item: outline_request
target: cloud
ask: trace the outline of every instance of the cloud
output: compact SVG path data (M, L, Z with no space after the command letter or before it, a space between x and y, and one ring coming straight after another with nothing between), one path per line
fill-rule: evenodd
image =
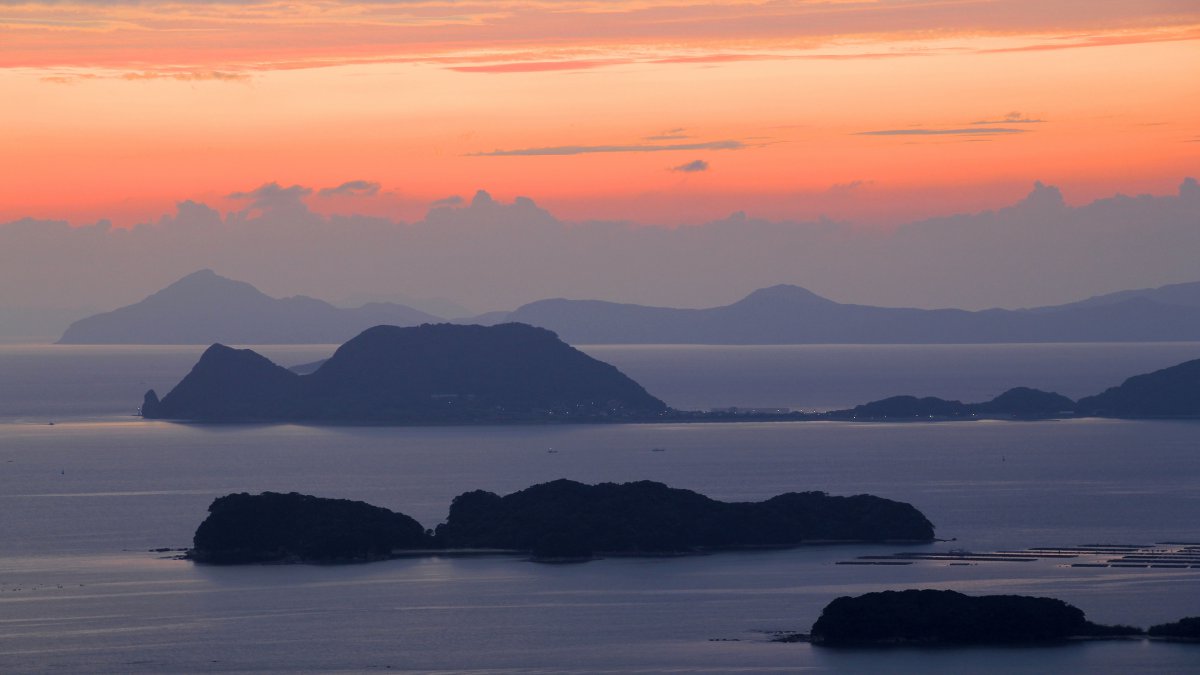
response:
M433 208L458 206L464 203L465 200L459 195L453 195L436 200L429 205Z
M542 61L536 62L516 62L471 66L452 66L447 69L454 71L466 73L505 74L516 73L582 70L632 63L631 59L591 59L583 60Z
M653 141L680 140L690 138L690 136L684 133L687 129L683 128L674 128L666 130L654 135L643 137L643 140Z
M709 170L709 165L707 161L701 160L695 160L672 168L669 170L676 172L683 172L687 173L702 172Z
M994 120L982 120L971 122L974 125L1014 124L1031 124L1044 123L1046 120L1029 118L1022 113L1017 111L1013 111L1004 116L1002 119Z
M336 187L322 189L317 193L321 197L328 197L344 195L351 195L374 196L379 192L381 185L377 182L362 180L352 180L344 183Z
M243 82L251 80L251 76L247 73L214 70L210 71L180 70L155 70L151 71L137 71L100 73L90 72L67 72L41 77L40 82L55 84L72 84L83 81L92 80L155 81L160 80L172 80L190 82L212 81L219 82Z
M919 128L877 130L858 132L852 135L883 136L921 136L930 135L934 136L941 135L983 135L1028 133L1028 129L1022 129L998 127L985 127L983 128L945 128L941 129Z
M248 192L236 192L228 194L227 198L235 200L245 200L250 202L246 211L256 209L264 211L302 213L307 213L308 209L302 199L312 194L312 188L296 185L284 188L273 181Z
M828 188L827 193L835 195L843 195L851 193L863 187L873 184L874 181L860 179L844 183L833 184Z
M128 72L120 75L120 79L129 81L170 79L182 81L211 81L238 82L250 80L250 76L245 73L218 71L154 71Z
M654 152L667 151L710 150L739 150L747 147L743 142L735 140L722 140L709 142L669 144L607 145L587 146L575 145L517 149L470 153L466 156L557 156L599 153Z

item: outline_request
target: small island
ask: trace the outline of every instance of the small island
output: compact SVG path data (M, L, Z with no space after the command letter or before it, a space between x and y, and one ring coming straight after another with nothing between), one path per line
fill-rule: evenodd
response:
M395 555L481 550L527 554L540 561L586 560L601 555L664 555L835 542L884 541L928 542L934 538L933 525L912 505L869 495L841 497L818 492L788 493L760 502L720 502L695 492L648 481L591 485L560 479L504 496L484 491L467 492L453 499L447 522L428 532L411 517L361 502L316 497L292 493L233 494L216 499L195 534L189 558L198 562L225 564L276 562L335 563L384 559Z
M258 495L239 493L218 498L208 507L209 515L196 530L188 557L195 561L219 564L282 562L336 563L343 562L362 562L388 558L397 550L428 546L428 536L420 524L409 516L357 501L314 497L293 492L286 494L265 492Z
M814 644L830 646L939 644L1005 644L1053 642L1082 637L1099 638L1142 635L1143 631L1137 627L1100 625L1087 620L1082 610L1054 598L1013 595L968 596L954 591L925 589L875 592L855 597L839 597L827 605L811 629L810 639Z
M896 396L825 414L826 418L863 421L890 420L1002 418L1011 419L1035 419L1083 417L1134 418L1200 418L1200 358L1149 373L1131 377L1099 394L1074 401L1057 393L1022 387L1013 388L987 402L967 403L934 397Z
M1026 387L1016 387L1005 392L989 401L977 403L965 403L933 397L920 398L908 395L895 396L861 405L851 409L832 411L827 416L837 419L870 420L941 419L969 419L981 417L1020 419L1042 419L1054 417L1069 417L1075 415L1076 403L1069 398L1054 392L1048 392Z
M1186 617L1178 621L1156 625L1149 628L1147 632L1150 636L1171 640L1200 642L1200 616Z

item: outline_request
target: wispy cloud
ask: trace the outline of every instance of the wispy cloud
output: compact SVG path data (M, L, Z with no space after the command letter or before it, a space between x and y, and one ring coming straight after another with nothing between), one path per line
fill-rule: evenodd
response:
M121 80L133 82L146 81L171 80L189 82L245 82L251 79L250 73L213 70L153 70L151 71L135 71L98 73L94 72L68 72L45 76L39 79L43 82L54 84L70 84L91 80Z
M643 140L653 141L680 140L690 138L689 134L683 133L687 130L684 128L668 129L654 135L643 137Z
M953 135L985 135L1026 133L1030 130L1004 127L983 127L979 128L918 128L877 130L858 132L852 135L883 136L930 136Z
M707 171L710 168L708 162L703 160L695 160L684 164L676 166L670 169L671 171L688 173L701 172Z
M226 196L230 199L248 201L250 209L275 210L306 210L302 199L312 194L312 189L301 185L293 185L285 188L274 182L270 182L250 191L242 191L230 193Z
M351 195L374 196L379 192L381 185L377 182L362 180L352 180L335 187L321 189L317 194L321 197L328 197L346 195Z
M716 141L695 143L663 144L610 145L598 145L590 146L576 145L497 150L483 152L469 153L468 156L557 156L602 153L624 153L707 150L739 150L748 147L743 142L735 140Z
M466 73L478 73L499 74L583 70L633 63L632 59L593 59L585 60L540 61L534 62L514 62L494 64L465 66L450 66L449 70Z
M1033 124L1044 123L1046 120L1030 118L1018 111L1014 111L1007 114L1002 119L986 120L979 120L970 123L973 125L1017 124Z

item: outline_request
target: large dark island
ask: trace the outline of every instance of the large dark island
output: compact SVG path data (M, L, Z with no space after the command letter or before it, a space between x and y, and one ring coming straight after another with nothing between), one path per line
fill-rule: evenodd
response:
M692 553L710 550L793 546L809 543L845 541L931 541L934 533L932 524L912 505L868 495L838 497L819 492L788 493L760 502L723 503L697 493L647 481L619 484L588 485L559 479L504 496L482 491L467 492L453 499L448 520L434 531L426 531L413 518L360 502L275 493L229 495L215 500L197 531L189 558L211 563L296 562L346 562L371 560L414 551L500 550L531 554L537 559L585 559L600 554L637 555Z
M481 490L455 497L446 523L437 527L436 538L445 546L513 549L554 555L561 545L563 554L614 553L662 554L711 549L791 546L819 541L931 541L934 535L933 525L912 505L868 495L841 497L818 492L786 493L761 502L720 502L690 490L676 489L651 481L589 485L562 479L503 496Z
M952 644L997 644L1059 641L1074 637L1106 637L1143 634L1140 629L1126 626L1106 626L1089 622L1081 610L1058 599L1012 595L970 596L950 590L906 590L875 592L856 597L842 596L829 603L811 629L811 641L816 644L835 646L853 645Z
M217 344L210 347L186 377L160 401L154 390L146 393L141 412L145 418L205 421L277 421L450 424L521 422L651 420L665 413L668 407L614 367L593 358L562 342L550 331L521 324L504 324L495 326L428 324L416 327L375 326L345 343L311 375L298 375L249 350L237 350Z

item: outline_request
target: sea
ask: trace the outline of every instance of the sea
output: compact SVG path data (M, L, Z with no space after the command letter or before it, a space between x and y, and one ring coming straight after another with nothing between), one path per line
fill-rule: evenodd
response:
M1200 614L1200 567L1073 567L1079 560L1104 565L1105 556L966 562L920 559L904 565L850 564L869 556L1008 551L1104 544L1139 546L1200 544L1200 421L1063 420L878 423L820 422L434 427L187 424L143 420L133 416L147 388L163 394L188 372L204 347L0 345L0 672L118 673L273 672L564 673L1200 673L1200 645L1133 639L1032 647L834 649L771 640L781 634L807 632L825 604L840 596L907 587L1043 595L1073 603L1096 622L1146 626ZM206 566L179 559L214 498L233 492L287 491L361 500L408 514L430 528L443 521L453 496L477 488L504 494L559 477L586 482L655 480L725 500L761 500L783 492L818 490L841 495L868 493L911 503L928 516L942 541L921 545L815 545L790 549L657 558L615 557L578 564L537 564L513 555L415 557L355 565ZM583 351L615 365L675 408L779 408L826 411L905 392L978 402L1022 384L1077 397L1101 391L1130 376L1200 357L1200 343L928 346L583 346ZM283 366L329 357L334 345L254 347Z

